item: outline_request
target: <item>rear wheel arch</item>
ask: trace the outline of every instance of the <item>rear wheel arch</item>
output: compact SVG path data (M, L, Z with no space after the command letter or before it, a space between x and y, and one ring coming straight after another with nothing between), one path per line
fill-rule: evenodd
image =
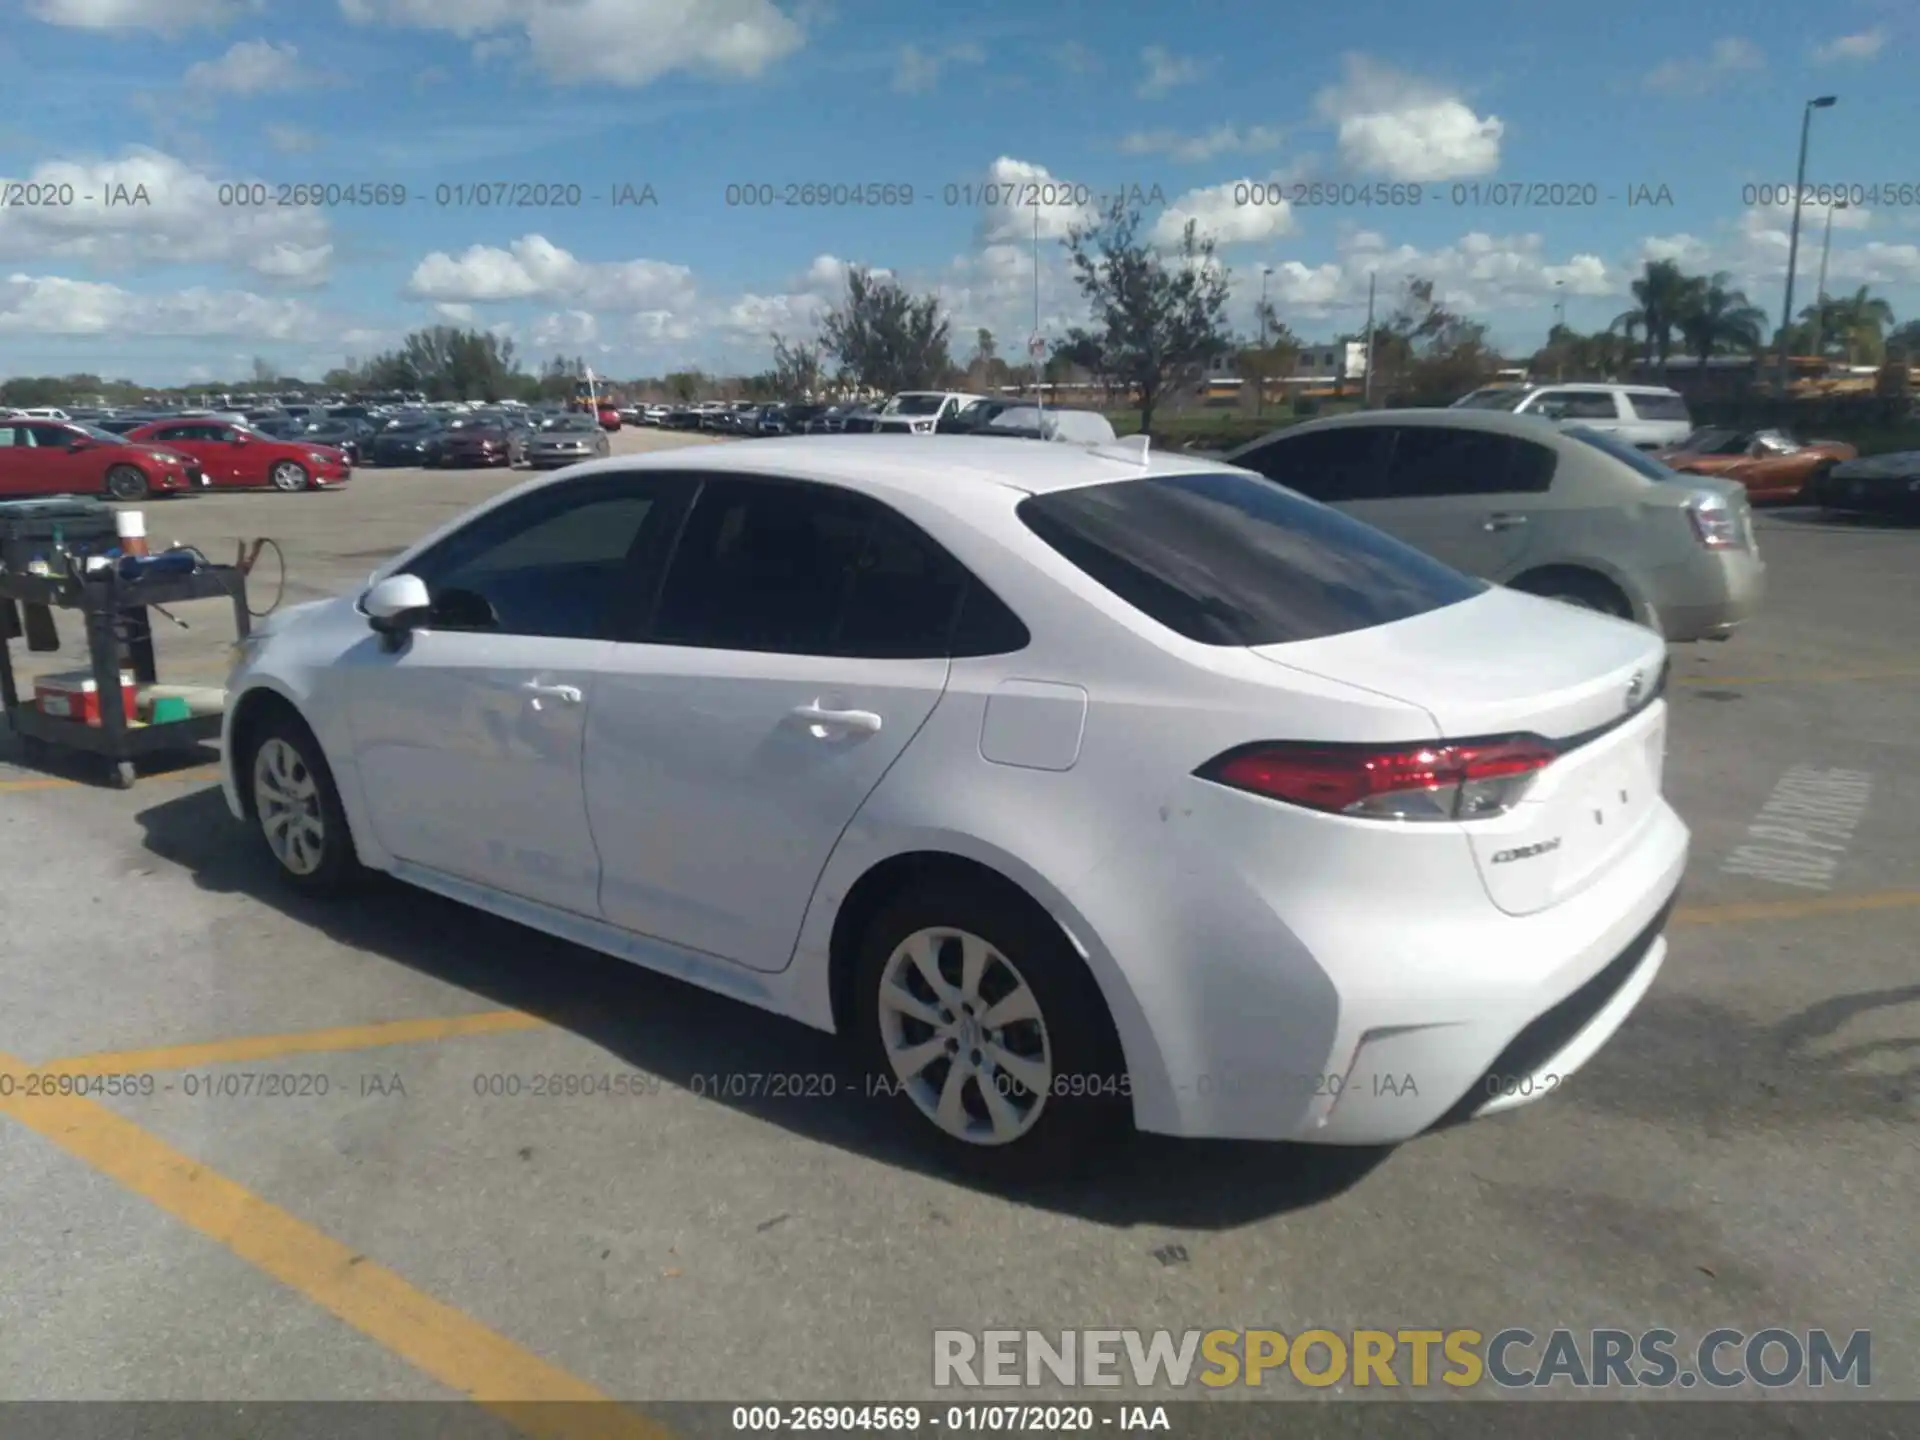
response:
M1555 564L1533 568L1508 581L1509 588L1550 598L1577 597L1599 610L1627 619L1636 618L1635 604L1624 588L1613 578L1599 570L1575 564Z
M1126 1059L1110 1001L1093 970L1080 955L1078 945L1054 915L1023 886L991 866L948 851L917 851L893 855L873 866L856 881L835 914L829 942L829 997L836 1034L852 1035L860 1003L855 992L861 946L870 928L896 900L920 888L949 883L977 888L999 902L1016 908L1060 937L1063 953L1071 956L1094 995L1100 998L1099 1026L1106 1055L1116 1070L1124 1068Z

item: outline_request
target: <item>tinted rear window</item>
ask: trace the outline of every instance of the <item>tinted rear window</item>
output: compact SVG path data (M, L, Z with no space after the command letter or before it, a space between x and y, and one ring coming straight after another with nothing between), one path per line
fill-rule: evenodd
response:
M1130 480L1030 497L1016 510L1029 529L1090 577L1136 609L1188 639L1215 645L1248 646L1278 644L1346 633L1408 618L1480 595L1486 587L1357 520L1247 474L1201 473Z
M1636 415L1645 420L1690 422L1690 416L1683 397L1675 395L1633 391L1628 393L1628 398Z

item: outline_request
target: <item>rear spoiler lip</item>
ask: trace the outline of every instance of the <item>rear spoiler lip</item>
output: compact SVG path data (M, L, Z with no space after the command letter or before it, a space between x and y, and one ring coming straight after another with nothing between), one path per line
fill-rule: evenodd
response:
M1409 749L1484 746L1513 741L1531 741L1550 748L1561 758L1585 747L1628 724L1664 698L1669 688L1672 664L1670 655L1664 660L1658 677L1648 691L1620 716L1574 735L1558 738L1527 731L1406 742ZM1205 780L1218 767L1243 754L1260 751L1280 744L1337 753L1377 753L1391 746L1370 742L1330 742L1269 738L1236 746L1211 759L1195 773Z

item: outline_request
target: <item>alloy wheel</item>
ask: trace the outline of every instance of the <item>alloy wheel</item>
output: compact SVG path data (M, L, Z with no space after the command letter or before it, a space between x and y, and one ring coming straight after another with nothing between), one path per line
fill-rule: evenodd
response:
M965 930L923 929L902 940L883 967L879 986L878 1015L882 1044L896 1080L928 1120L949 1136L974 1145L997 1146L1015 1142L1037 1123L1053 1086L1052 1046L1036 994L1017 967L986 940Z
M273 468L271 479L275 488L284 492L293 492L305 489L307 484L307 474L301 466L291 461L282 461Z
M318 870L324 858L327 835L318 781L297 748L277 735L264 742L256 754L253 770L254 803L258 820L272 853L283 867L296 876L310 876Z

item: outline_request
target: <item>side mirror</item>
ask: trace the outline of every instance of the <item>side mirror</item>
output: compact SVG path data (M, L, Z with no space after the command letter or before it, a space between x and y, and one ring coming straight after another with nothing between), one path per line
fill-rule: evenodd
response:
M244 445L249 443L250 437L244 433L236 432L232 437L231 443L235 445Z
M371 587L361 601L371 628L395 641L408 630L423 622L429 611L431 602L426 583L412 574L397 574L380 581Z
M76 437L66 447L69 453L76 453L90 448L93 442L89 438L83 437Z

